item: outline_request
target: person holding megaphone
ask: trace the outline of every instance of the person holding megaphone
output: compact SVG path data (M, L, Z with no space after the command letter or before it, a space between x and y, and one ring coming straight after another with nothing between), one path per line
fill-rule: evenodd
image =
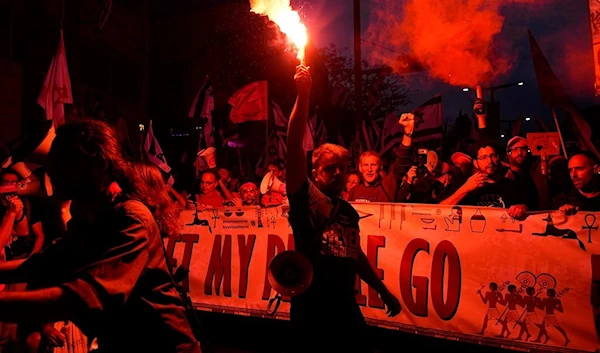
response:
M286 192L286 186L283 180L284 161L278 159L268 163L267 168L268 172L264 176L260 186L260 191L262 195L260 204L265 207L276 206L288 203Z
M388 316L397 316L401 310L399 300L392 294L376 274L360 245L359 215L350 204L340 197L346 185L347 167L350 152L341 146L327 143L320 146L313 152L311 179L307 176L306 153L302 145L308 121L309 99L312 82L309 68L301 65L296 68L295 80L298 90L298 96L289 120L287 143L287 173L286 186L290 204L289 219L294 235L295 249L309 260L313 269L313 279L307 290L291 298L290 318L293 330L290 345L296 352L366 352L370 350L365 336L366 324L355 298L355 283L357 275L371 287L376 290L387 307Z

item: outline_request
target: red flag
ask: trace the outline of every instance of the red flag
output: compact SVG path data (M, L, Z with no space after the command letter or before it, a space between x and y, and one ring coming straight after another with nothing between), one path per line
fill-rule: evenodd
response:
M415 125L412 140L415 143L442 138L442 127L443 123L442 104L442 96L438 94L411 112L415 115Z
M246 85L233 94L228 101L232 108L230 115L231 121L236 124L252 121L268 121L268 88L267 81L259 81Z
M600 155L591 140L592 131L575 104L558 79L533 36L531 31L528 30L533 61L540 92L545 106L550 106L557 107L563 110L566 114L571 123L573 135L577 138L580 149L592 151L596 156L600 157Z
M47 119L53 119L55 127L57 127L64 123L64 103L73 103L73 99L70 79L67 66L66 54L63 35L63 31L61 28L59 43L57 51L51 63L42 88L38 98L37 103L45 110Z
M538 83L539 90L541 94L543 102L545 106L554 106L561 107L576 106L555 74L530 30L528 31L530 42L533 63Z

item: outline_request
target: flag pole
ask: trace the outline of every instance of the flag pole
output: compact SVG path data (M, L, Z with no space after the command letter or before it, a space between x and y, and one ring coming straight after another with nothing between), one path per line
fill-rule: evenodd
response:
M65 14L65 5L64 0L60 0L59 7L60 5L60 16L59 20L60 30L63 30L63 25Z
M141 161L147 161L147 160L144 148L145 144L145 140L147 137L147 131L148 131L145 127L139 129L140 134L139 135L139 146L138 144L139 150L138 149L139 155L139 157ZM149 129L153 121L150 120L147 125Z
M554 120L554 121L556 125L560 140L563 152L564 157L568 159L567 153L565 145L561 131L558 121L557 115L554 107L552 107L552 112Z
M360 0L353 0L353 15L354 47L354 75L355 85L354 96L355 122L355 126L360 126L362 119L362 69L361 65L362 61L361 54L361 16L360 9L361 11Z
M245 178L245 175L242 161L242 157L240 149L240 147L235 148L237 149L238 160L240 169L240 175L243 177L241 178Z

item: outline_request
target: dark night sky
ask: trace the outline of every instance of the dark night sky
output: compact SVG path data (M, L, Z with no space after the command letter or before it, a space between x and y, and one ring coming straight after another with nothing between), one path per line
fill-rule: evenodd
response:
M525 81L524 87L516 87L497 91L496 99L502 102L501 109L501 118L505 120L514 119L521 113L525 116L541 116L547 122L551 122L551 110L542 106L531 59L527 31L529 27L533 33L557 75L581 109L598 102L593 93L594 73L587 5L586 0L546 0L543 6L522 7L506 6L501 9L501 13L505 18L504 26L497 39L510 43L514 65L509 73L491 84L496 85L520 81ZM348 48L348 54L352 56L353 40L353 16L351 0L294 0L291 5L302 14L309 31L309 39L318 47L326 46L331 43ZM460 109L470 113L475 92L462 92L462 87L451 86L435 79L431 79L426 73L417 73L406 76L410 86L419 91L411 95L412 105L405 108L409 111L437 93L442 93L444 101L444 115L451 123ZM362 25L363 33L368 28L372 6L379 6L374 0L363 0L361 6ZM363 42L362 47L363 59L368 59L372 45ZM390 47L390 43L379 43L383 46Z

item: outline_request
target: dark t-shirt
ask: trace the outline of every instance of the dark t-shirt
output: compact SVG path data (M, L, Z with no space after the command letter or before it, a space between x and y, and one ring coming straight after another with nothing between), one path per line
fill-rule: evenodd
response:
M363 184L359 184L349 192L348 198L350 201L365 202L394 202L395 188L391 187L392 183L387 180L391 179L382 179L380 176L379 179L374 185L367 186ZM390 185L390 188L385 186Z
M600 194L594 197L590 198L583 196L580 192L573 188L569 192L566 204L578 207L580 211L588 211L593 212L600 211Z
M510 173L513 177L513 187L516 193L526 196L525 198L526 202L525 203L530 211L539 210L539 195L538 188L530 172L516 173L511 171Z
M42 278L47 285L58 285L63 289L68 300L73 303L74 310L66 319L70 319L89 337L97 337L100 349L104 352L118 353L123 352L145 352L200 353L200 348L191 331L180 296L176 291L167 267L159 229L150 211L141 202L129 200L116 204L99 215L94 222L75 218L69 222L67 233L46 249L30 257L23 265L25 269L39 283Z
M340 344L344 339L336 334L359 335L364 325L364 319L356 302L354 288L357 272L357 261L360 250L359 215L350 204L340 198L330 199L308 180L290 199L289 221L293 230L296 249L308 257L314 268L313 282L305 293L292 298L291 303L290 317L298 339L296 343L305 345L312 341L316 346L323 347L328 344ZM322 345L316 342L324 339Z
M50 245L53 241L59 237L60 222L59 209L50 198L40 198L32 197L30 199L31 211L30 216L31 214L30 224L33 225L39 222L41 222L44 235L44 247Z
M510 208L511 206L521 204L528 204L528 194L521 191L517 188L514 181L505 177L495 183L487 183L482 187L471 192L458 204L465 205L487 207Z

